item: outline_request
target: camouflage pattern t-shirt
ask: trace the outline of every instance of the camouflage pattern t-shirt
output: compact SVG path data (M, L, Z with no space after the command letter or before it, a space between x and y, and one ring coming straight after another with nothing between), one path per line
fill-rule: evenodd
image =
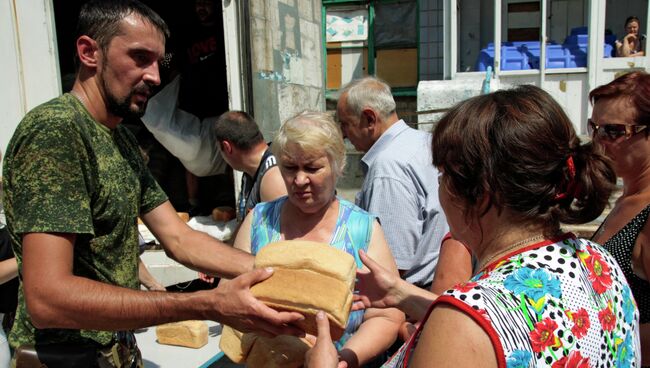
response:
M28 113L18 126L7 148L3 175L5 208L9 230L22 281L22 256L21 235L27 233L66 233L75 234L73 269L75 275L110 284L135 289L139 287L138 274L138 248L137 215L153 210L168 199L148 170L140 154L135 138L124 126L110 129L94 120L79 100L71 94L66 94L37 107ZM112 333L107 331L56 329L35 329L25 305L23 285L21 281L16 319L9 338L11 346L15 348L23 344L45 344L61 342L85 343L94 341L103 345L111 342ZM70 296L74 296L75 290L69 290Z

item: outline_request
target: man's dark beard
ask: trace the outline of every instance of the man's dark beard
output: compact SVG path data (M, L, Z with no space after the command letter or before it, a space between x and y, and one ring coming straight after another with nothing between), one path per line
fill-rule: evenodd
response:
M134 108L131 107L131 101L133 96L137 93L145 93L150 94L151 89L147 84L143 83L138 85L123 99L119 99L111 93L106 84L104 78L102 78L102 83L107 101L107 110L112 114L120 117L124 119L133 118L140 118L145 114L146 106L146 101L142 106L138 106Z

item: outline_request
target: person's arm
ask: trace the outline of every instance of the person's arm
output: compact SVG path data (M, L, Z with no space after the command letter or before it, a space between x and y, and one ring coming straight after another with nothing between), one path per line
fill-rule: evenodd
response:
M623 42L618 40L616 40L615 43L616 56L618 57L622 57L623 56L622 53Z
M246 272L252 270L254 260L251 255L236 249L204 233L192 229L178 217L171 204L167 201L148 213L141 215L143 222L160 242L169 257L190 268L211 275L216 275L222 277L231 278Z
M238 231L233 246L237 249L250 254L251 252L251 232L252 212L250 212L244 219L240 226Z
M262 178L260 186L260 196L262 202L268 202L276 199L282 196L287 195L287 189L278 167L274 166L267 171Z
M404 319L404 314L395 308L369 308L365 312L363 321L359 328L350 338L339 353L342 359L348 363L347 367L355 367L366 363L390 347L397 337L398 330ZM387 244L382 229L376 221L374 222L371 240L368 249L368 254L382 267L389 273L395 277L399 277L395 263Z
M124 288L73 275L73 261L75 234L28 233L23 235L22 243L23 257L23 282L26 304L33 323L38 329L51 328L105 330L128 330L175 321L194 319L204 320L208 319L228 324L242 331L260 331L267 334L301 334L298 330L285 324L304 318L297 313L275 312L253 297L249 290L250 286L269 277L273 271L259 269L236 278L224 286L213 290L185 293L148 292Z
M13 279L13 278L17 277L18 273L18 269L17 264L15 257L1 261L0 262L0 284L2 284Z
M488 334L469 316L463 312L446 305L440 305L435 307L425 324L416 346L413 357L409 363L409 367L416 368L432 367L449 368L465 367L488 368L497 368L497 357L493 346Z
M632 54L632 50L630 46L632 40L636 39L636 36L633 34L627 34L622 40L619 46L618 42L617 45L617 55L621 57L628 57L633 56Z
M455 285L462 282L469 280L472 275L472 261L470 252L462 243L449 237L444 239L441 245L440 252L432 285L430 290L435 294L441 294Z
M138 274L140 283L148 290L153 291L166 291L165 287L161 284L155 278L148 270L142 259L138 258Z
M372 307L377 308L397 308L405 313L414 319L421 320L425 315L431 303L437 299L438 295L432 293L407 282L391 273L369 257L365 252L359 251L360 258L369 271L357 271L358 286L359 294L354 296L355 304L353 309L359 309Z
M457 309L444 305L435 307L426 323L415 348L409 367L416 368L427 368L431 367L452 368L462 367L493 368L497 367L497 357L488 334L470 317ZM336 352L333 347L329 334L328 325L325 321L317 319L318 335L314 347L307 352L305 366L309 368L336 368Z
M645 225L640 234L637 241L640 246L640 253L638 257L632 257L639 259L639 262L632 261L632 268L634 273L645 280L650 280L650 220Z

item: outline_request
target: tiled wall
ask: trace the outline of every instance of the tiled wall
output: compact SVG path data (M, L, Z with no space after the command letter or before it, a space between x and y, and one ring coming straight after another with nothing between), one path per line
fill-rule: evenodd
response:
M419 0L420 20L420 80L438 80L443 79L443 55L444 51L443 44L443 4L444 0Z

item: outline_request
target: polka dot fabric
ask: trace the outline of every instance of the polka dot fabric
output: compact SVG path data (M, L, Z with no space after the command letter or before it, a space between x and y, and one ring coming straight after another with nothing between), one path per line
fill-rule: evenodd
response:
M642 211L611 238L604 243L603 247L610 252L621 268L629 284L640 311L640 323L650 323L650 282L642 279L633 273L631 262L633 249L640 233L647 222L650 212L650 205L649 205Z
M434 304L446 303L461 309L474 318L489 335L496 349L499 367L640 367L640 349L638 333L639 313L630 289L621 270L610 254L597 244L567 234L556 241L546 241L525 248L509 255L489 265L468 282L458 285L441 296Z

